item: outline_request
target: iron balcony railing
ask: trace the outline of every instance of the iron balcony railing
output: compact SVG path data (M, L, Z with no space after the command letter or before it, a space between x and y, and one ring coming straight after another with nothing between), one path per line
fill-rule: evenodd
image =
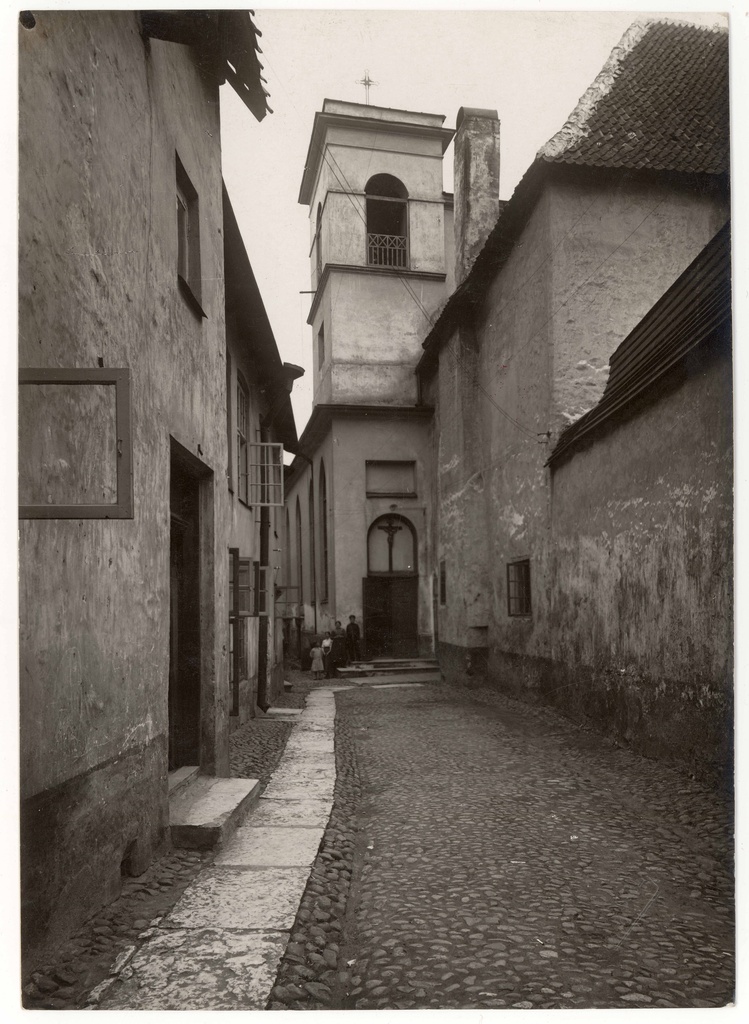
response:
M368 264L374 266L405 268L407 264L406 236L368 233Z

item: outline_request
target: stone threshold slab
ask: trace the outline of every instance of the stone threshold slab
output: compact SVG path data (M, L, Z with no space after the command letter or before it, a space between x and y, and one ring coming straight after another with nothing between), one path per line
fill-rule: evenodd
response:
M174 929L157 933L134 957L101 1005L104 1010L264 1010L273 983L288 940L288 933L284 931L253 932L218 929Z
M309 875L309 867L272 867L236 869L211 867L200 874L188 888L162 923L163 928L204 928L246 930L288 930L292 927Z
M245 827L237 831L213 863L217 867L229 866L238 867L311 867L315 860L324 832L323 828L313 828L258 826Z

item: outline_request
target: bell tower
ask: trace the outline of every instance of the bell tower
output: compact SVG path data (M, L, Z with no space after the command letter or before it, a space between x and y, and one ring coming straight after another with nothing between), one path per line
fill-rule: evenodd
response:
M407 406L417 404L415 366L422 352L421 343L438 308L453 288L453 253L452 197L442 190L442 160L454 132L443 127L444 116L325 99L322 111L316 114L299 197L310 209L310 251L312 288L316 289L309 316L314 346L314 404Z

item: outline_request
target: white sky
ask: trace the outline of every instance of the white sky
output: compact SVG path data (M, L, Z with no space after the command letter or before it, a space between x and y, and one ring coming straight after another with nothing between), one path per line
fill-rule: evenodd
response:
M254 21L263 33L260 43L273 113L258 124L228 85L221 88L224 177L282 358L305 367L305 377L295 383L292 399L300 435L310 414L312 398L312 337L306 319L312 296L298 294L310 288L308 207L299 205L297 199L314 116L326 97L364 102L364 88L357 84L367 69L375 82L370 99L373 104L447 115L445 125L454 129L457 110L463 105L497 109L501 123L501 198L508 199L540 146L560 128L637 13L595 11L570 13L483 11L256 9ZM723 14L669 14L706 24L727 23ZM452 191L452 145L444 163L445 189Z

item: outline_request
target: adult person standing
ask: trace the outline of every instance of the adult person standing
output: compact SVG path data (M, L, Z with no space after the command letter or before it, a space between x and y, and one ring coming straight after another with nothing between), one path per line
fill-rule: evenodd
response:
M330 663L333 671L329 674L335 677L337 667L346 665L346 636L342 628L341 622L337 620L335 624L335 629L332 638L332 646L330 658Z
M352 614L349 617L349 622L346 628L346 645L349 662L360 661L360 636L361 638L360 628L356 620L356 616Z
M321 646L325 668L325 674L327 678L331 678L331 662L332 640L331 633L327 630L322 641Z

